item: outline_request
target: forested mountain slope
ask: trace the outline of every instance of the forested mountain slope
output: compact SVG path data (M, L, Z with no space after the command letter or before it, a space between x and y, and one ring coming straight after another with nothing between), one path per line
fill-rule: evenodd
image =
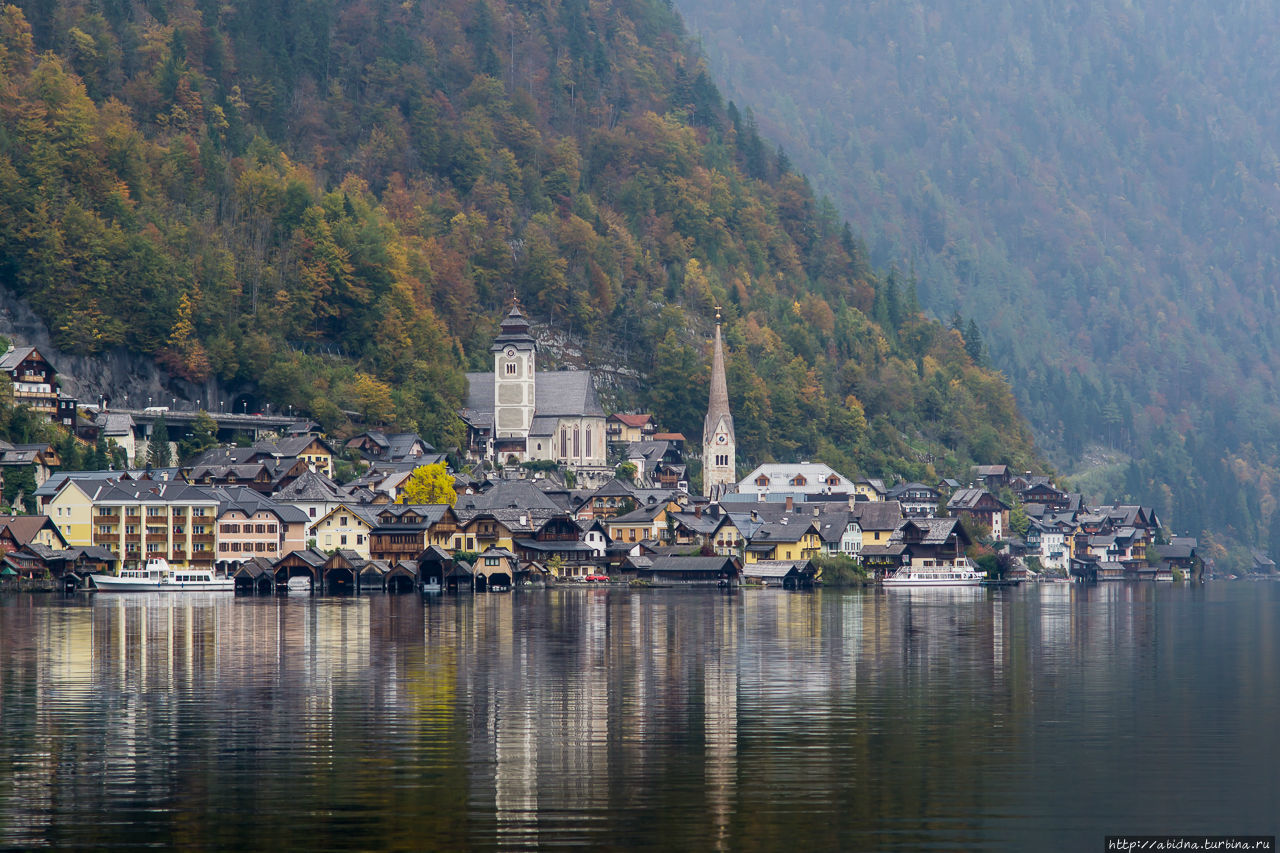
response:
M915 268L924 305L941 316L977 316L995 364L1010 374L1021 404L1049 449L1074 462L1094 442L1132 454L1123 488L1134 498L1152 498L1179 529L1223 529L1280 553L1280 525L1276 524L1279 341L1276 227L1280 220L1280 105L1274 96L1280 75L1280 6L1257 2L1225 4L1208 0L1074 2L867 0L846 4L793 0L763 6L734 0L679 0L729 95L751 104L763 134L776 138L866 236L874 263Z
M0 16L0 279L49 319L59 345L83 352L125 345L153 354L183 376L217 375L340 427L345 410L419 429L441 447L456 443L464 368L486 368L496 322L515 292L537 319L615 357L646 380L617 390L622 402L653 407L667 425L696 438L706 402L706 348L713 306L725 305L731 391L743 460L820 457L853 472L907 476L965 472L973 459L1036 467L1028 430L1002 377L974 365L962 336L920 316L912 282L877 276L850 229L716 91L672 10L659 0L422 3L379 0L100 2L66 0L8 5Z

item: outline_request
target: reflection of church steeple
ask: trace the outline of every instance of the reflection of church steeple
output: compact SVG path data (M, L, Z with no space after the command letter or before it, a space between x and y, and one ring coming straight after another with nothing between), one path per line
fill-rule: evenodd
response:
M726 491L726 487L736 483L735 437L732 417L729 405L721 329L721 310L717 306L715 333L708 410L704 422L703 447L703 496L717 498Z

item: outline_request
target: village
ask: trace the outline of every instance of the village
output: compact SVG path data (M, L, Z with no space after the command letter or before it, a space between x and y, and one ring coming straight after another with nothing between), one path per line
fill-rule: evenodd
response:
M995 464L975 466L965 481L887 483L876 478L852 478L818 462L760 464L740 479L717 313L706 418L700 445L692 448L683 434L660 431L660 419L649 413L604 413L589 370L539 371L537 342L518 303L506 316L492 346L493 372L468 374L469 394L460 416L468 428L464 464L455 466L417 434L371 431L333 442L307 419L222 413L217 427L252 433L252 442L213 446L181 466L140 466L157 423L183 424L182 413L155 406L133 411L91 406L92 425L121 449L127 465L109 470L61 472L54 446L0 444L0 472L26 466L35 471L35 491L13 503L34 502L34 513L0 516L0 574L8 585L40 585L72 590L90 587L92 574L113 574L154 561L234 579L236 591L265 593L303 588L319 592L501 591L551 583L809 587L875 582L902 570L983 569L991 582L1199 579L1203 569L1194 537L1166 538L1153 508L1134 505L1090 505L1045 477ZM13 382L15 401L68 426L76 422L77 403L58 393L55 370L33 347L11 348L0 363ZM693 460L701 460L701 494L690 494L689 471ZM345 461L358 475L339 484L334 472Z

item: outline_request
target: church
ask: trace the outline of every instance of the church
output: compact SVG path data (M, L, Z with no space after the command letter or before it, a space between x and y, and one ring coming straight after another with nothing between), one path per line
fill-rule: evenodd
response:
M467 373L468 390L465 407L459 414L467 425L470 456L505 465L544 460L554 461L592 479L613 474L607 465L605 415L597 395L591 370L538 371L537 366L537 343L530 331L530 324L516 302L504 320L490 350L493 355L493 373Z

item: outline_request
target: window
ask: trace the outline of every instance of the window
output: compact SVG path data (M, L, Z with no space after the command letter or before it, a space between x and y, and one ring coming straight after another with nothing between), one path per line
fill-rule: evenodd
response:
M315 507L310 507L308 511L311 518L315 518L317 512Z
M345 516L340 516L340 526L347 526L348 522L348 517L344 515Z
M340 544L342 545L346 545L348 536L344 534L340 536Z
M357 534L356 541L356 545L364 544L366 538L361 534Z
M263 524L256 524L254 532L258 534L262 534L266 533L266 526Z
M266 525L266 533L273 534L277 533L277 527L275 523L270 523Z
M791 480L790 484L796 486L803 486L807 485L807 479L802 475L797 475Z
M770 481L767 476L762 475L756 479L756 485L760 487L765 487L769 485Z

